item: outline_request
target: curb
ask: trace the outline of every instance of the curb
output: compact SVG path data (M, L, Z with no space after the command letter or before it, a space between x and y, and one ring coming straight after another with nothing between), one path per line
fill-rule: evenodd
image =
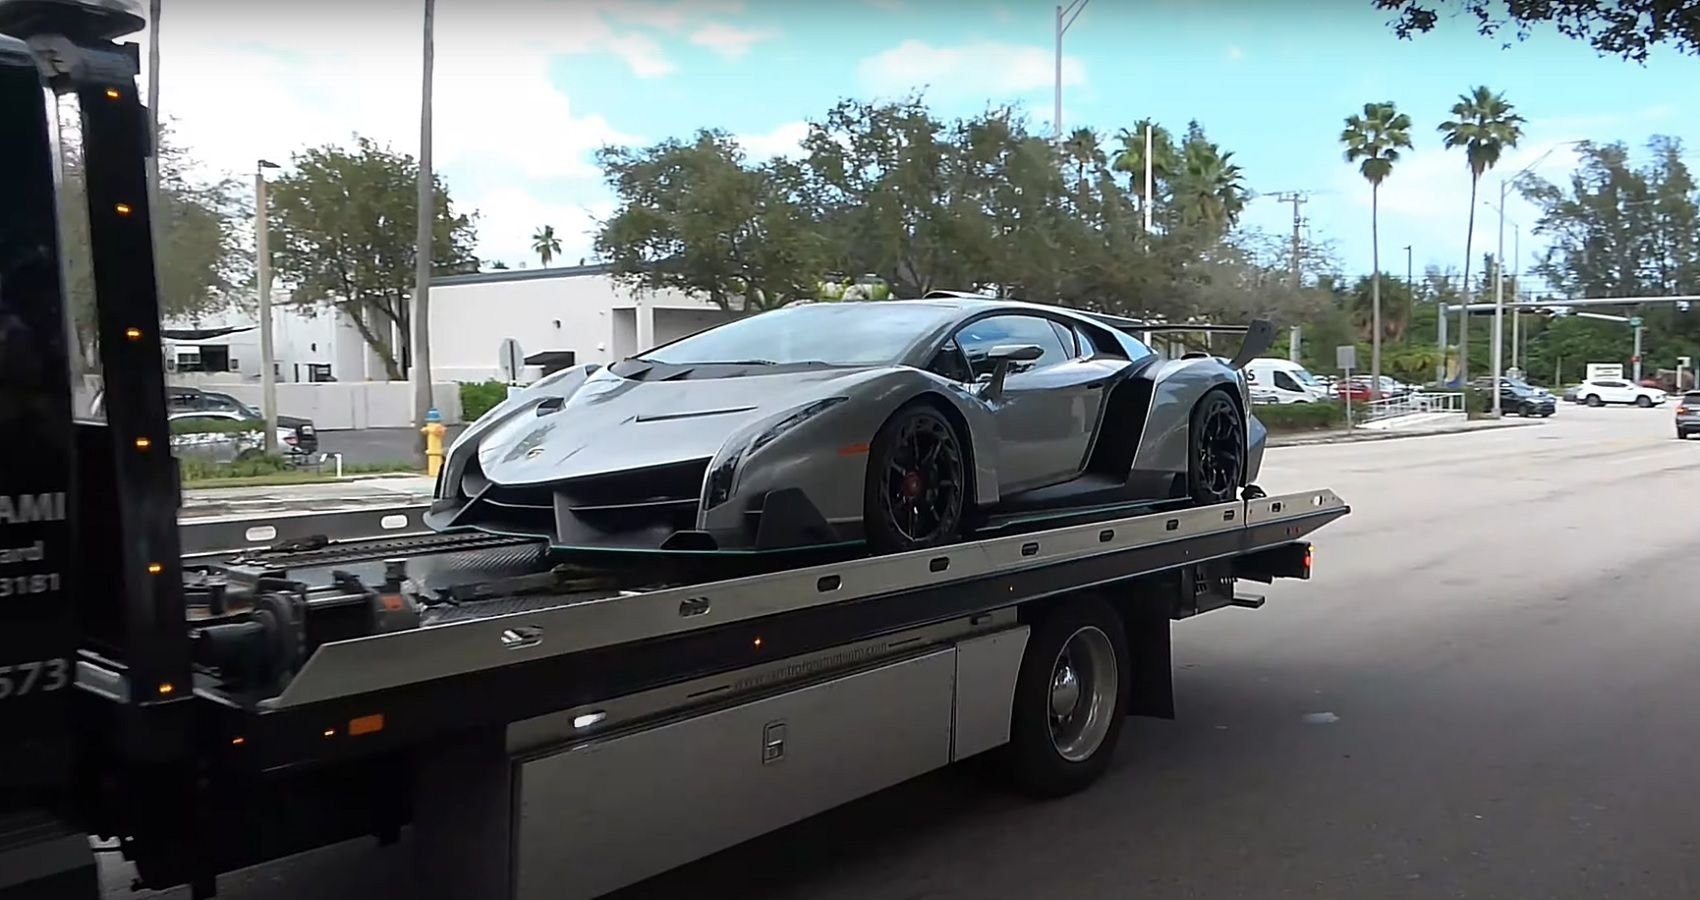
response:
M1355 432L1314 437L1296 437L1290 440L1284 440L1272 435L1266 447L1273 448L1366 442L1492 431L1497 429L1543 425L1545 420L1531 421L1509 421L1496 425L1464 426L1433 430L1403 432L1395 431Z

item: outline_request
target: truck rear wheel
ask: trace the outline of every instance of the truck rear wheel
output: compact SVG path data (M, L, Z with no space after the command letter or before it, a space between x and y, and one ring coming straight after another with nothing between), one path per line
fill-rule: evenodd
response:
M1005 776L1019 789L1039 797L1059 797L1081 790L1101 776L1111 761L1125 720L1131 688L1131 665L1122 619L1109 604L1096 596L1065 600L1033 626L1017 679L1013 703L1010 741L1001 750Z

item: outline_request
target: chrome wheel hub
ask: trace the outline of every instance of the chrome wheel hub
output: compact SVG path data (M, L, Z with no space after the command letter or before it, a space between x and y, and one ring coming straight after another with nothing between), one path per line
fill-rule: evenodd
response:
M1108 734L1118 699L1119 681L1116 656L1110 638L1097 626L1084 626L1075 631L1064 644L1053 663L1048 712L1052 744L1060 756L1071 762L1082 762L1094 754Z

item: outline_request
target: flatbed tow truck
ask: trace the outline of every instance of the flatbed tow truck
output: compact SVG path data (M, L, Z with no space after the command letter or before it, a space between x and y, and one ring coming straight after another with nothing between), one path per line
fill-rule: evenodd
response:
M0 899L99 897L92 835L136 864L139 887L191 886L194 897L214 897L218 874L364 835L391 842L410 829L418 895L469 899L595 897L942 766L984 759L1029 793L1052 798L1088 787L1108 766L1127 715L1172 717L1170 624L1213 609L1261 606L1239 583L1310 577L1312 532L1350 511L1341 498L1322 489L1060 525L894 556L818 560L781 571L587 570L558 565L525 540L430 533L419 506L178 522L180 484L169 448L145 175L146 113L136 97L137 48L116 41L141 27L122 0L0 0L0 400L0 533ZM106 420L74 418L51 112L70 106L80 126Z

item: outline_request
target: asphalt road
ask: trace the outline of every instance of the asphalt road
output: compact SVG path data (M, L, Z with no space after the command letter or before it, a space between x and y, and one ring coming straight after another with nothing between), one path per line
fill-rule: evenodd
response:
M413 460L418 435L410 428L371 428L373 429L323 431L319 433L321 451L327 453L343 453L345 464L370 464ZM463 425L449 425L444 440L446 448L465 429Z
M1478 433L1271 450L1262 484L1273 493L1327 485L1353 503L1353 514L1318 533L1315 580L1271 587L1262 611L1225 611L1176 625L1178 721L1131 720L1114 768L1094 790L1044 805L1011 798L954 769L920 779L641 885L622 896L884 900L1062 897L1257 898L1692 898L1700 895L1700 721L1699 566L1700 442L1674 440L1670 410L1566 408L1546 424ZM227 898L408 896L406 845L381 851L359 842L224 878Z

